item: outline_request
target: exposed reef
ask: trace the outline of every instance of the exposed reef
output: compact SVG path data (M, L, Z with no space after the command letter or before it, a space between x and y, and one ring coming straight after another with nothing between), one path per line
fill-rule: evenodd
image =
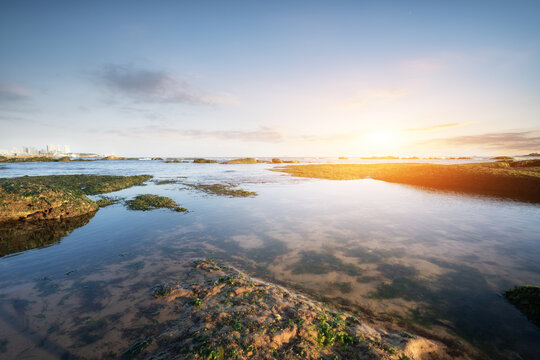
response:
M536 203L540 203L540 160L527 160L523 161L504 161L488 163L480 163L448 165L417 163L356 164L348 164L300 165L274 168L270 170L285 172L294 176L338 180L348 180L368 178L396 183L406 184L447 191L455 191L473 194L494 196L516 200Z
M81 159L72 159L67 156L62 157L47 155L41 156L0 156L0 162L14 163L27 162L60 162L81 161L88 161Z
M281 287L254 279L235 269L207 259L191 262L191 269L180 275L178 279L172 279L155 286L152 292L156 302L177 309L177 318L168 329L146 334L145 338L130 346L124 354L130 353L134 350L144 359L389 359L450 359L442 344L404 332L391 332L373 328L352 314L334 311L315 301Z
M149 194L138 195L138 196L131 200L126 201L128 208L132 210L138 210L145 211L157 209L162 208L167 208L173 210L177 212L185 212L188 210L183 207L179 206L175 201L167 197Z
M238 189L235 185L227 184L194 184L184 183L184 185L195 190L201 191L207 194L214 195L232 197L253 197L259 195L255 192L247 191L248 190Z
M152 177L148 175L127 176L88 175L54 175L50 176L42 176L10 178L0 178L0 222L19 220L31 221L38 220L60 219L78 216L95 212L98 208L98 204L85 196L116 191L142 183Z
M126 160L126 158L124 157L119 157L114 155L111 155L101 158L101 160Z
M203 164L204 163L218 163L218 161L214 160L206 159L202 158L198 158L193 160L193 163Z
M261 161L254 158L238 158L240 159L235 159L222 162L222 164L251 164L264 163L264 161Z
M118 198L115 198L103 196L104 197L102 197L96 201L96 203L100 208L109 206L114 204L120 201L122 199Z

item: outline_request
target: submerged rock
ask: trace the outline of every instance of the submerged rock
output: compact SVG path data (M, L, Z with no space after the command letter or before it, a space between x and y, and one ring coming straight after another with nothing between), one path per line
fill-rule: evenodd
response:
M346 359L408 359L449 358L438 343L406 333L394 333L372 328L351 314L333 311L322 304L278 286L254 279L235 269L207 259L194 261L192 270L181 279L170 280L153 288L152 294L156 301L177 308L178 318L166 331L150 335L156 341L145 350L146 359Z
M504 295L506 299L524 314L525 314L530 321L540 327L540 286L532 286L529 285L525 286L517 286L512 289L504 291Z

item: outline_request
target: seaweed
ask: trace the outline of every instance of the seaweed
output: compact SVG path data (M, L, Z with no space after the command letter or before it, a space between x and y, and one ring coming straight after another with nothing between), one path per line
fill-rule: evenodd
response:
M10 178L0 179L0 222L20 219L33 220L54 219L72 217L94 212L98 209L98 205L86 196L116 191L135 185L140 184L152 177L148 175L127 176L93 175L53 175L49 176L42 176Z
M219 196L236 197L253 197L258 195L257 193L241 189L237 189L235 185L229 184L189 184L185 183L184 185L196 190L201 191L207 194L215 195Z
M134 358L141 353L150 345L155 341L152 337L148 337L139 340L131 345L120 357L121 360L129 360Z
M188 210L183 207L179 206L175 201L167 197L149 194L138 195L138 196L131 200L125 201L129 209L134 210L146 211L161 208L167 208L173 210L177 212L185 212Z

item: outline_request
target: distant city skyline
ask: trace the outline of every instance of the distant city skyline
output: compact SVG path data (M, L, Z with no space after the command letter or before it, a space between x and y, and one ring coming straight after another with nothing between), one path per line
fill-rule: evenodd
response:
M43 147L27 146L16 146L9 148L0 148L0 155L49 155L68 154L72 154L71 149L69 145L52 144L48 144Z
M0 1L0 142L6 147L40 143L44 137L55 143L68 142L81 152L98 152L126 156L437 156L502 155L540 151L540 1L454 1L450 2L396 1L219 1L191 2L93 1Z

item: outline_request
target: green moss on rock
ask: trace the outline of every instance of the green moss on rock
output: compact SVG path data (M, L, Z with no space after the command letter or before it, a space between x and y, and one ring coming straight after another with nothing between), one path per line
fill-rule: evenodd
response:
M228 184L184 184L187 186L205 193L213 195L232 197L252 197L257 196L258 193L236 188L236 186Z
M54 175L52 176L44 176L9 178L0 179L0 221L58 219L72 217L94 212L98 209L98 204L85 196L120 190L144 182L152 177L148 175L130 176L86 175Z
M126 203L129 209L134 210L146 211L161 208L167 208L179 212L185 212L188 210L178 205L174 200L167 197L149 194L144 194L138 196L131 200L128 200Z

